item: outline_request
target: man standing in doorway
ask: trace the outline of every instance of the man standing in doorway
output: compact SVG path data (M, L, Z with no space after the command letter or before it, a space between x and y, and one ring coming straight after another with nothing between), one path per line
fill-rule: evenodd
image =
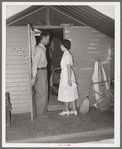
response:
M47 117L49 116L47 115L51 113L47 111L48 97L48 89L47 72L47 65L46 50L45 46L48 45L50 37L48 33L44 32L46 33L41 33L40 38L40 42L35 48L33 55L33 69L32 67L33 74L33 78L31 80L31 85L32 87L35 83L36 97L35 95L36 101L36 115L40 117Z

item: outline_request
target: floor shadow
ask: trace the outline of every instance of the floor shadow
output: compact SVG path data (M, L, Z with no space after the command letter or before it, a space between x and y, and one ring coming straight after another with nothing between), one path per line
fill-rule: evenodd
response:
M77 116L73 115L65 116L60 116L59 113L61 110L52 111L52 113L49 118L38 118L36 117L32 123L31 118L31 117L30 113L22 114L14 114L12 115L12 119L11 126L7 127L6 130L6 141L17 140L25 139L42 137L53 136L63 135L67 134L71 134L75 133L92 131L110 129L114 129L114 112L106 111L103 112L97 111L97 109L93 107L90 107L90 112L84 115L79 112Z

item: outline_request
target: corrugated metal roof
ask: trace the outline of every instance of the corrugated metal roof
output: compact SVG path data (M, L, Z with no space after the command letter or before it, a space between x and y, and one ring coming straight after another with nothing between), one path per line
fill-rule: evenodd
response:
M39 25L37 24L36 23L39 19L41 23L42 18L41 20L42 17L44 23L44 18L46 23L46 17L43 15L41 15L41 10L47 8L45 7L49 7L50 9L50 25L59 25L63 23L67 23L72 24L75 26L89 26L112 38L114 38L114 25L115 21L111 18L105 15L90 7L86 5L82 6L62 6L53 5L49 6L32 6L17 14L7 19L7 25L16 25L22 21L26 23L25 25L27 25L27 23L33 23L31 24L35 25ZM40 15L38 14L39 18L35 18L37 19L37 21L34 20L34 22L32 22L33 17L32 19L30 16L35 13L40 13ZM25 21L23 20L26 19ZM34 23L35 22L35 24L33 24ZM45 25L45 23L43 24ZM28 19L28 22L27 21Z

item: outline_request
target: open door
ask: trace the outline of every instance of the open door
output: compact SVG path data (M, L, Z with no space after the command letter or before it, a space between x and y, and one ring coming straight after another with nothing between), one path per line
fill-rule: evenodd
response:
M36 40L34 34L34 33L30 24L28 24L28 39L29 43L28 41L29 45L29 52L30 62L30 66L29 64L30 71L29 75L30 79L30 81L33 76L32 71L32 67L33 55L33 51L36 45ZM36 113L35 97L35 87L33 86L32 88L30 85L30 95L31 109L31 121L33 121L35 117Z

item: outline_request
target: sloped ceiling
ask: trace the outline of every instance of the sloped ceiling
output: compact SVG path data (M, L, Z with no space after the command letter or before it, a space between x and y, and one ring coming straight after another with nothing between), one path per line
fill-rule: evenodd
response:
M75 26L89 26L112 38L114 38L114 20L111 18L107 16L88 6L60 6L54 5L56 6L50 5L52 6L32 6L22 11L11 17L6 20L7 25L18 26L26 25L29 23L30 23L36 26L42 26L47 25L47 7L49 8L48 17L50 22L50 26L59 26L62 24L72 24Z

